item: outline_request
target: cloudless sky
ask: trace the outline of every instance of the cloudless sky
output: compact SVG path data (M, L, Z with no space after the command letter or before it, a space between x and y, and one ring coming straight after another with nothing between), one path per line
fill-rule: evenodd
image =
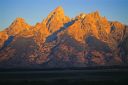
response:
M25 19L27 23L31 25L35 25L37 22L41 22L48 14L58 6L62 6L65 11L65 15L69 16L73 18L74 17L80 13L82 12L87 13L89 13L97 10L102 14L100 15L105 16L111 21L119 21L123 23L128 25L128 0L0 0L0 30L2 30L6 28L14 21L16 17L21 17Z

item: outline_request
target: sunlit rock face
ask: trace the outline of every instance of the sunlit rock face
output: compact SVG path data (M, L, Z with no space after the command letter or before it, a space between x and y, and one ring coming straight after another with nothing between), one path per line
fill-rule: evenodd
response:
M122 23L115 21L116 22L112 22L110 23L111 27L111 34L113 38L114 39L118 42L120 42L122 40L125 33L125 25L122 24Z
M46 39L50 34L50 33L47 27L46 26L45 22L44 21L41 23L36 24L36 26L34 28L35 31L33 32L35 32L34 37L34 38L38 45L42 45L46 40Z
M118 65L127 64L128 62L128 56L127 52L128 48L127 44L128 42L128 27L117 21L113 22L108 21L106 17L101 16L99 12L98 11L87 14L88 13L81 13L77 16L76 17L71 19L67 16L65 16L63 8L59 6L49 14L46 18L42 20L43 21L38 23L34 26L31 26L26 23L24 19L20 18L17 18L8 28L1 32L0 33L0 68L4 68L2 67L5 66L8 68L55 68L80 67L91 66L95 66Z
M107 38L108 40L108 36L110 32L110 28L111 30L109 23L105 17L101 17L99 13L99 12L96 11L96 12L88 14L81 14L75 18L75 22L67 29L69 34L70 35L76 39L76 40L80 41L84 41L85 39L88 35L92 35L99 39L101 39L105 41Z
M65 23L69 22L70 18L66 16L65 16L63 8L60 6L58 7L50 13L46 19L44 21L46 24L46 26L50 32L51 33L52 33L58 30L62 27L63 27Z
M27 24L23 18L16 18L16 20L6 29L8 34L11 35L15 35L19 34L19 33L29 29L31 26Z
M4 44L4 43L8 38L8 36L6 32L0 32L0 49Z

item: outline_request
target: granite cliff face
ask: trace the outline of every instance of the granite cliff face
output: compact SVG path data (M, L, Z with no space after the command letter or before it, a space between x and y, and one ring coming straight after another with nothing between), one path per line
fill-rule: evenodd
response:
M46 24L46 26L50 32L51 33L53 33L60 29L60 28L64 26L64 24L70 21L70 18L66 16L65 16L63 8L60 6L58 7L50 13L46 19L44 21Z
M8 36L6 32L0 32L0 49L2 47L4 43L8 38Z
M57 67L61 68L76 67L97 66L99 66L104 65L102 66L111 65L123 65L128 63L128 53L127 55L128 47L127 45L128 41L128 27L117 21L113 22L108 21L106 17L102 17L98 11L91 13L87 14L83 13L80 14L74 18L71 19L67 16L65 16L63 8L59 6L49 14L47 18L43 19L43 21L38 23L34 26L31 26L26 23L24 19L20 18L17 18L8 28L3 31L0 32L0 67L2 68L6 67L7 68L52 68Z
M83 14L81 15L76 17L73 25L69 26L68 30L67 28L69 35L70 35L76 39L76 40L81 41L85 40L85 38L89 35L95 36L96 38L101 39L105 41L107 39L110 32L110 25L108 21L105 17L101 17L98 11L96 11L96 12L88 14Z
M38 45L42 45L46 40L46 39L50 34L50 33L47 27L46 26L45 22L44 21L41 23L37 23L35 27L34 26L35 32L34 30L35 36L34 34L35 43L36 41Z
M14 21L6 30L9 36L10 35L15 35L20 34L18 33L25 31L23 30L28 30L31 26L26 23L24 19L20 18L16 18L16 20L14 20Z

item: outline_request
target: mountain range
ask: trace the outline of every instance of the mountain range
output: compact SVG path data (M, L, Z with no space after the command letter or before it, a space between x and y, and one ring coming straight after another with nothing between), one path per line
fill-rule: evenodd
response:
M27 24L23 18L16 18L12 24L7 28L4 30L0 32L0 68L66 68L77 67L98 66L120 65L127 65L128 63L128 26L121 23L117 21L108 21L106 17L100 15L98 11L87 14L86 13L82 13L77 16L73 18L71 18L65 15L64 12L63 7L59 6L49 14L46 18L41 21L43 22L38 23L34 26Z

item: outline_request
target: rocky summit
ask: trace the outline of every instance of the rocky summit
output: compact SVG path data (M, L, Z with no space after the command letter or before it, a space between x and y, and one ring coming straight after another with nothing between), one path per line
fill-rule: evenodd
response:
M127 65L128 63L128 26L121 23L117 21L110 21L105 17L100 15L98 11L87 14L88 13L81 13L77 16L73 18L70 18L64 14L64 9L60 6L59 6L49 14L46 18L41 21L43 22L38 22L35 26L31 26L25 22L25 20L21 18L16 18L12 24L7 28L4 30L0 32L0 68L65 68L78 67L97 66L101 66L122 65Z

